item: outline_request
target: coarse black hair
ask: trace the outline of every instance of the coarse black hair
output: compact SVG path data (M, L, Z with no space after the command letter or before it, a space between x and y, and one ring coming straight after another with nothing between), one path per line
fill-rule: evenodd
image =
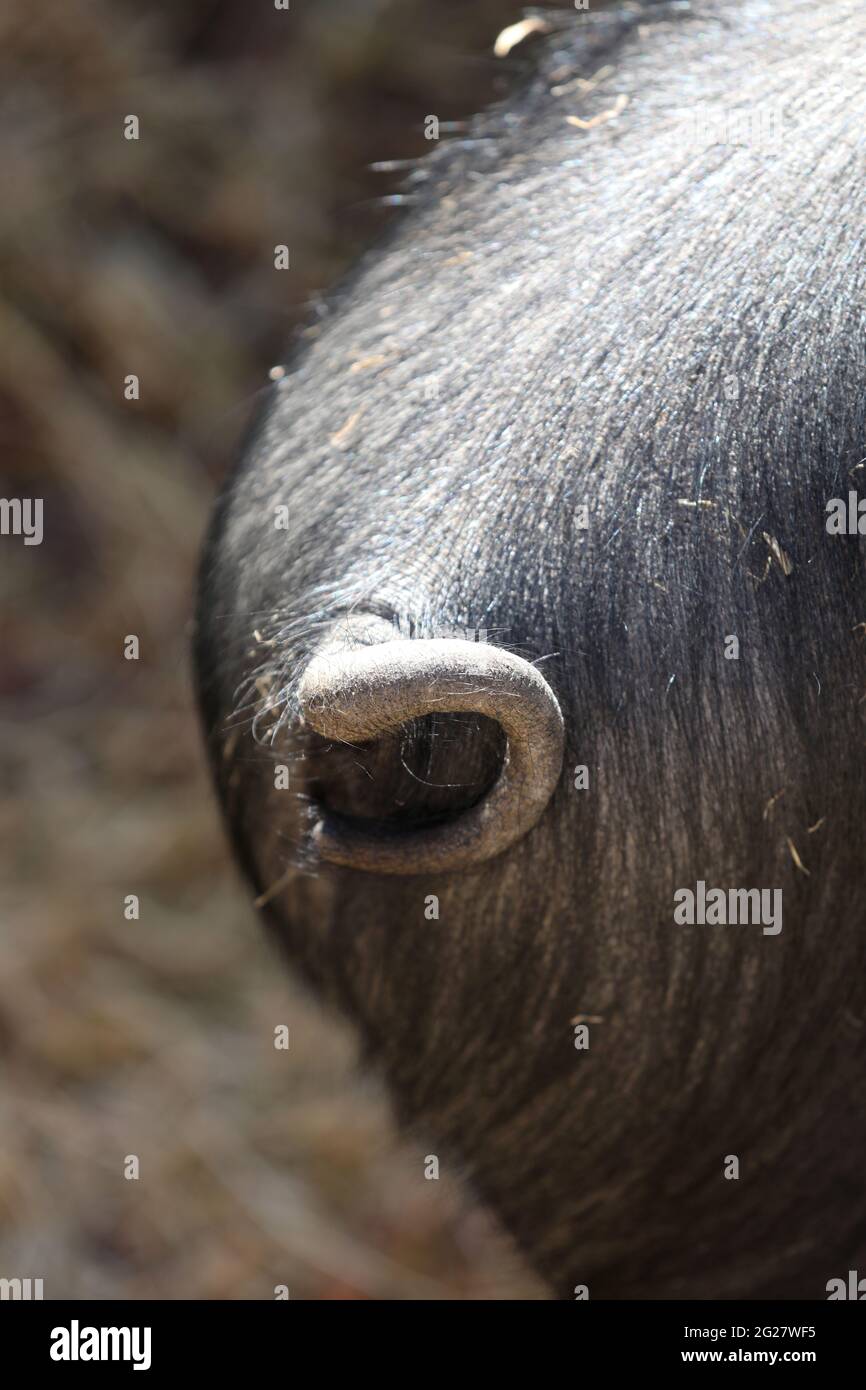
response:
M863 775L866 607L862 537L827 534L827 502L856 489L866 463L866 263L862 202L865 12L854 0L696 0L689 6L633 6L558 27L538 45L533 75L505 105L477 119L467 143L439 151L412 186L417 205L352 274L287 363L221 500L203 564L196 647L204 720L234 837L274 929L305 976L358 1023L367 1054L388 1074L402 1121L436 1137L562 1297L584 1282L596 1297L816 1297L866 1251L863 1073L866 996L866 789ZM321 635L349 611L380 614L411 639L462 626L542 664L566 717L566 772L542 822L508 854L462 874L388 880L304 863L304 802L327 785L360 812L371 774L368 814L455 814L487 784L502 753L495 726L421 723L382 755L309 754L296 734L296 684ZM774 938L751 926L675 926L674 892L697 884L783 890L784 929ZM302 790L294 802L273 792L274 763L297 758ZM462 788L456 798L408 794L419 779ZM589 1019L590 1048L574 1049L574 1019ZM439 899L439 920L424 920L429 895ZM288 507L288 530L273 526L276 507Z

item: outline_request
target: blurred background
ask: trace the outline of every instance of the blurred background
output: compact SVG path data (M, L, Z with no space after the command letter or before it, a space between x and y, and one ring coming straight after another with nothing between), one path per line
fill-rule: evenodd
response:
M0 26L0 496L44 499L45 539L39 546L0 536L0 1278L43 1278L45 1298L268 1298L284 1283L294 1298L536 1297L536 1288L483 1216L444 1179L429 1183L396 1139L378 1082L356 1071L353 1039L276 964L226 848L208 785L192 701L187 652L195 564L208 509L269 370L314 302L386 224L399 180L368 165L422 154L424 116L455 122L502 95L527 59L492 57L495 34L521 16L513 0L293 0L287 13L268 0L68 0L60 6L1 0ZM291 271L274 273L273 247L291 247ZM291 1027L290 1051L274 1050L274 1023ZM122 659L124 635L140 637L140 661ZM127 374L141 377L140 401L123 399ZM140 921L124 919L124 897L140 895ZM123 139L125 115L140 117L140 140ZM139 1157L140 1180L124 1179L124 1159Z

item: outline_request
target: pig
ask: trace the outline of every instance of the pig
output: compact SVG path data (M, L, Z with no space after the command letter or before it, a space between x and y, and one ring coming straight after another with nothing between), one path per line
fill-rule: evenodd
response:
M860 535L827 530L828 506L866 483L865 9L857 0L696 0L551 16L511 96L472 121L468 139L435 144L405 186L410 207L329 298L269 389L216 506L202 562L194 645L199 702L218 795L259 911L296 971L356 1026L364 1062L386 1077L398 1123L429 1153L491 1211L555 1298L825 1299L831 1281L866 1266L866 1027L865 575Z

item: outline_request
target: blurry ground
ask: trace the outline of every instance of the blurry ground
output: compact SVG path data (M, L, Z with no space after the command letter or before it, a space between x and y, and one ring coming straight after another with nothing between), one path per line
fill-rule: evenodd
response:
M354 1073L352 1040L275 965L227 855L204 773L188 682L187 633L194 565L207 510L255 393L315 291L329 284L386 215L366 203L396 186L364 165L419 152L424 115L465 116L496 94L492 37L519 12L508 0L293 0L288 15L267 0L69 1L62 6L3 0L0 20L0 495L44 498L46 534L41 547L0 536L0 843L4 860L0 930L0 1277L43 1277L46 1297L270 1298L281 1283L296 1297L533 1296L533 1285L445 1183L424 1182L417 1156L399 1152L377 1084ZM292 271L274 274L273 246L290 245ZM291 1051L274 1051L274 1021L291 1026ZM138 143L122 139L122 118L134 112L142 125ZM125 634L139 634L141 661L120 658ZM123 919L125 894L141 895L141 921ZM140 375L142 400L123 401L123 378ZM123 1179L125 1155L139 1155L140 1181Z

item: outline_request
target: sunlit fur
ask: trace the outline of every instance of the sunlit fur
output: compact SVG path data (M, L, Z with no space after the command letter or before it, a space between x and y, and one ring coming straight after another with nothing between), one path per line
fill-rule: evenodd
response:
M866 483L865 10L860 0L698 0L572 23L537 43L536 71L505 107L478 118L471 133L492 140L436 151L412 186L420 204L362 261L288 362L221 501L204 564L196 651L205 720L238 851L260 894L276 886L268 917L299 969L357 1021L367 1056L389 1076L399 1117L488 1201L560 1297L586 1282L593 1297L825 1297L826 1280L866 1263L864 1040L866 1033L866 590L861 539L826 534L826 502ZM459 875L399 879L292 864L303 860L304 798L273 791L273 763L302 750L292 739L292 692L320 631L351 607L384 614L420 640L439 624L470 626L542 665L566 715L566 772L539 826L503 857ZM718 886L784 890L784 929L674 925L674 892L701 879ZM782 107L786 133L777 145L698 145L691 116L698 101L720 113ZM589 1051L573 1048L575 1016L591 1015ZM278 503L291 508L289 536L272 525ZM613 68L591 92L568 83ZM439 921L424 920L424 898L439 894ZM740 1179L723 1178L726 1155L740 1156ZM573 788L574 765L589 767L589 789ZM454 780L472 749L453 743ZM738 636L739 660L725 659L727 636Z

